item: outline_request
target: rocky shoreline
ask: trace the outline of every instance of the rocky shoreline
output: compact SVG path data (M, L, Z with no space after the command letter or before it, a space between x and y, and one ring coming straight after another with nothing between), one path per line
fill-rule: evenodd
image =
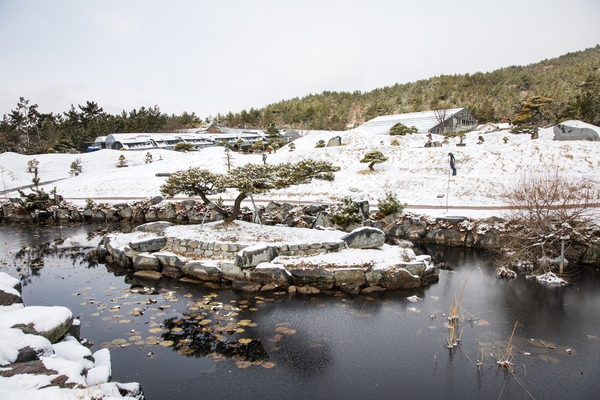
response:
M90 343L80 337L79 330L80 324L68 308L60 306L24 306L21 294L21 282L5 273L0 271L0 381L3 387L1 398L8 399L44 398L49 399L69 398L118 399L146 399L138 383L120 383L111 381L111 365L109 349L101 349L93 353L89 348Z

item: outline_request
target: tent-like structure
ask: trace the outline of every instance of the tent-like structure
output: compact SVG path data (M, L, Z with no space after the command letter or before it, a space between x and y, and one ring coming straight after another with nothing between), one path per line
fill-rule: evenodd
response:
M457 108L453 109L437 110L420 112L380 116L368 121L358 129L371 131L374 133L388 133L391 127L397 123L401 123L408 127L416 127L419 133L449 134L456 133L462 130L467 131L471 131L477 126L477 122L469 112L464 108Z

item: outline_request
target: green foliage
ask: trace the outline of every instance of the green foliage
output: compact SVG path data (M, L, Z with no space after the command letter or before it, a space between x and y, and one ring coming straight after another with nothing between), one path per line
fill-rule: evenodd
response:
M333 166L330 162L308 159L293 163L285 163L277 165L248 164L234 168L226 174L214 174L207 170L193 168L171 175L161 187L161 193L167 197L172 197L181 192L189 196L200 196L206 205L211 201L206 197L211 194L222 193L226 188L236 189L239 193L235 201L234 210L231 214L221 208L214 209L225 216L226 221L234 219L237 215L241 201L252 193L263 193L275 189L283 188L293 185L309 183L314 179L326 180L330 181L334 179L334 172L339 171L339 167Z
M413 134L418 132L418 130L416 127L412 126L410 128L403 124L399 122L398 122L390 128L389 134L392 135L399 135L403 136L407 134Z
M600 126L600 68L596 67L595 71L587 77L585 81L578 85L578 91L575 97L574 101L569 102L566 107L559 116L559 122L563 122L567 120L579 120L596 126Z
M316 146L315 144L315 148L322 148L326 146L325 141L321 139L322 140L317 141Z
M401 213L404 209L406 207L406 203L401 203L397 198L395 194L391 192L386 192L386 197L382 199L378 199L378 206L379 212L387 216L396 213Z
M400 144L400 142L396 139L394 138L390 143L390 145L395 146L399 146Z
M264 142L262 140L258 140L254 142L251 147L255 150L263 150L264 148Z
M193 150L194 149L194 145L192 143L184 142L178 142L174 147L174 151L184 152Z
M528 98L521 103L520 108L512 122L513 126L512 132L517 134L522 133L526 133L531 135L531 139L537 139L538 135L539 127L544 120L544 115L543 108L554 101L552 99L542 96L533 96Z
M117 165L120 166L125 166L126 164L126 159L124 154L120 154L119 158L118 159Z
M36 169L34 172L34 176L32 180L34 186L31 193L26 194L21 190L17 190L21 198L17 200L18 204L26 211L31 212L37 210L46 210L53 205L53 201L49 196L56 193L56 187L50 193L46 193L43 189L38 187L40 181Z
M378 151L372 151L365 154L365 156L359 161L362 163L369 163L368 167L370 170L374 170L373 166L376 164L382 163L388 160L388 156L387 158L382 152Z
M348 227L352 223L360 223L362 220L362 216L359 209L358 203L348 196L343 198L341 202L333 206L331 212L330 216L332 221L337 225L344 227Z

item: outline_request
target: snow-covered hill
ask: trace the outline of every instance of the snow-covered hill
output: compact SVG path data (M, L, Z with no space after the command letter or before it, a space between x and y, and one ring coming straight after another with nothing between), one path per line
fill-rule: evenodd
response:
M528 135L515 135L504 131L489 133L474 131L467 134L464 147L457 147L455 140L442 147L424 148L427 138L422 133L401 137L391 137L386 133L360 128L342 132L312 132L295 141L296 150L290 152L287 146L268 156L267 163L294 162L304 158L327 160L341 167L333 182L316 181L312 183L275 191L255 199L297 201L335 202L346 196L375 203L389 191L394 192L399 199L415 208L419 206L436 206L445 210L446 205L468 207L502 205L501 195L508 190L527 172L558 171L572 177L585 177L600 184L600 174L595 172L600 166L600 143L584 141L554 142L552 128L541 130L539 139L531 140ZM27 156L11 153L0 154L0 192L30 184L33 174L27 172L27 162L35 157L39 162L39 176L42 182L59 180L43 186L47 192L54 188L67 199L142 198L160 195L160 187L167 178L155 176L160 172L173 172L193 167L205 168L215 172L226 172L226 162L223 147L212 147L196 152L182 153L163 150L152 150L154 163L145 164L146 152L104 150L79 155L52 154ZM386 163L375 165L375 171L369 171L367 165L359 162L366 152L377 149L390 158ZM233 154L233 166L262 162L261 155ZM338 147L314 148L317 141L322 139L326 142L334 136L341 136L343 145ZM82 175L69 177L69 166L76 158L80 158L83 169ZM456 177L449 174L449 152L454 154L458 171ZM115 168L120 154L125 154L129 168ZM235 192L223 194L223 199L234 198ZM17 192L4 193L3 197L17 197ZM484 136L485 142L477 145L477 137ZM389 144L395 139L401 143L396 146ZM433 140L442 141L443 137L434 135ZM508 143L502 141L505 136L509 138Z

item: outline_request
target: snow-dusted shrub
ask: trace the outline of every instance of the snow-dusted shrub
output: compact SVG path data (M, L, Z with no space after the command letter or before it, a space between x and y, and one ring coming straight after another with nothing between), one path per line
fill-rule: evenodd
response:
M406 203L401 203L397 198L395 194L391 192L386 192L386 197L382 199L378 199L378 206L379 212L387 216L396 213L401 213L404 209L406 207Z
M317 141L316 146L315 144L315 148L322 148L326 146L325 141L321 139L322 140Z
M354 201L351 197L348 196L343 198L341 202L333 206L331 212L331 220L337 225L345 227L349 226L352 223L360 223L362 220L362 216L359 209L358 203Z

